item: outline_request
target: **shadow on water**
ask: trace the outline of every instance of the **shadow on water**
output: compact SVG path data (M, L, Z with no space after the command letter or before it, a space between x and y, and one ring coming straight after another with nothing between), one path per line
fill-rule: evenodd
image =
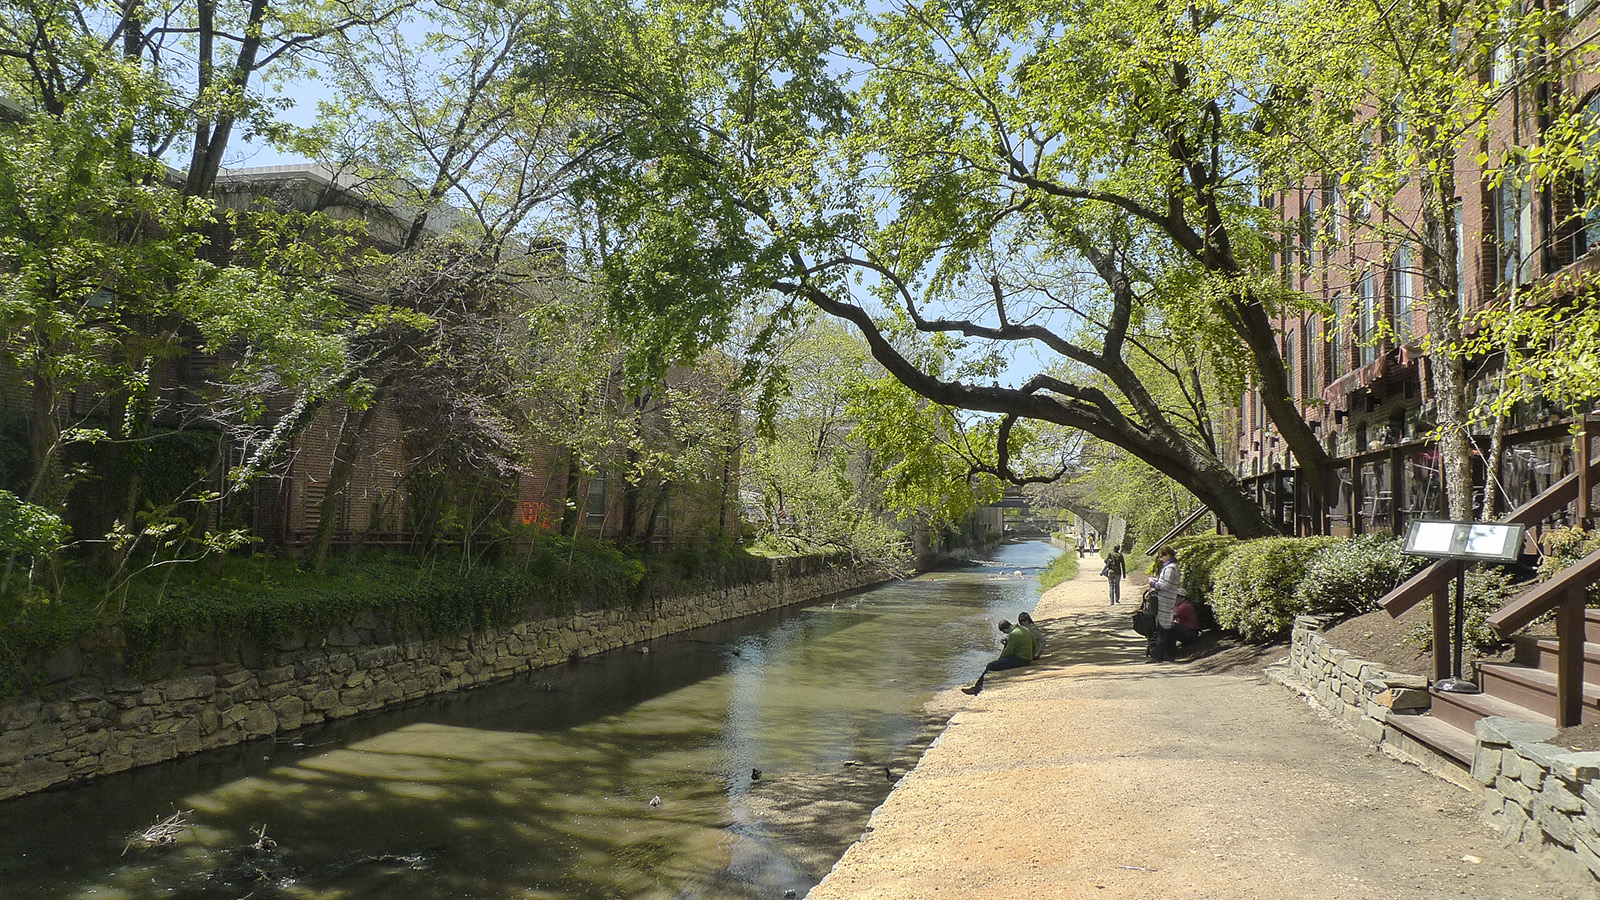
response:
M1044 544L1003 547L993 564L963 568L654 641L647 654L628 648L476 690L0 804L0 896L48 900L200 898L746 898L804 894L857 836L892 785L882 770L911 766L938 724L923 709L935 691L969 679L994 652L993 619L1034 607L1037 569L1057 552ZM182 809L191 824L170 847L126 849L130 835Z

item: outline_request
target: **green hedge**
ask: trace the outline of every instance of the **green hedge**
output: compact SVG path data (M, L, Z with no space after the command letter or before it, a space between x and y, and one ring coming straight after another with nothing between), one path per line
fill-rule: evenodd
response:
M1172 546L1177 554L1184 588L1193 603L1206 604L1211 602L1216 571L1240 544L1237 538L1230 535L1207 534L1180 538L1173 541Z
M1422 569L1427 563L1421 558L1403 553L1401 541L1393 536L1372 534L1340 540L1323 548L1310 560L1296 594L1299 609L1304 612L1321 614L1358 615L1377 609L1377 602L1391 590Z
M11 601L0 609L0 695L27 686L55 652L98 631L119 632L128 667L138 671L179 636L210 630L229 640L273 642L290 633L319 634L364 615L397 637L481 631L578 609L631 607L660 598L770 577L772 561L720 546L685 548L654 556L640 556L592 539L551 537L494 565L464 566L457 560L390 555L331 561L327 574L317 575L298 569L294 560L266 557L229 559L220 574L198 565L161 584L136 584L122 613L97 614L91 602Z
M1286 633L1301 610L1296 601L1296 595L1311 559L1320 551L1340 540L1326 537L1294 538L1254 539L1235 546L1216 569L1210 602L1220 625L1238 632L1247 640L1260 641L1272 640Z

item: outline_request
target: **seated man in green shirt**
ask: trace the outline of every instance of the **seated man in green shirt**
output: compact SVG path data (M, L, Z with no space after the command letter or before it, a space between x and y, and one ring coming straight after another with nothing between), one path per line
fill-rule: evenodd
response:
M1000 620L998 628L1007 637L1000 657L989 663L973 685L962 689L965 694L976 695L982 690L984 679L989 672L1014 668L1029 664L1033 659L1035 650L1033 636L1027 628L1015 627L1007 620Z

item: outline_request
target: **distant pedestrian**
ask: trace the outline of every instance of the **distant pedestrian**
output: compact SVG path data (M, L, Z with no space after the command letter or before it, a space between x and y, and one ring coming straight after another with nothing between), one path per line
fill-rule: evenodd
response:
M965 693L976 696L982 689L985 678L989 672L1021 667L1028 664L1033 660L1034 650L1032 634L1028 629L1014 626L1008 620L1001 620L998 624L999 631L1006 636L1005 643L999 657L989 663L974 684L961 690Z
M1174 549L1169 545L1160 549L1158 556L1161 568L1158 576L1150 579L1149 586L1156 591L1156 637L1153 661L1160 662L1170 661L1174 655L1173 615L1179 595L1183 592L1181 574Z
M1101 572L1102 576L1108 578L1109 586L1110 605L1117 605L1120 601L1120 590L1122 581L1126 573L1126 561L1119 547L1113 546L1106 558L1105 564Z
M1086 548L1085 537L1081 532L1077 535L1076 544L1076 548L1079 558L1082 559L1085 553Z
M1039 659L1044 654L1044 638L1042 628L1036 624L1028 612L1024 611L1018 613L1017 622L1029 631L1034 641L1034 647L1033 660Z

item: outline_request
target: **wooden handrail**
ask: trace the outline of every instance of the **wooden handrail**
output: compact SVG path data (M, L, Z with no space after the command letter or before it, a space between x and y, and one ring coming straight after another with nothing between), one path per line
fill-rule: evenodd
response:
M1393 617L1397 618L1443 587L1454 573L1454 563L1447 559L1433 564L1391 591L1380 600L1378 605ZM1569 505L1579 496L1580 480L1580 473L1576 471L1556 482L1543 492L1507 514L1502 521L1533 527ZM1590 460L1591 472L1600 464L1600 460Z
M1554 578L1518 596L1486 620L1490 628L1501 638L1507 638L1547 612L1557 609L1557 726L1564 727L1579 725L1582 717L1585 628L1585 603L1588 586L1600 580L1600 550L1596 550L1562 571Z
M1506 639L1545 613L1555 609L1573 587L1583 592L1590 584L1600 580L1600 550L1596 550L1562 571L1554 578L1518 595L1504 607L1487 618L1486 622L1501 639Z
M1202 504L1190 513L1173 528L1144 552L1144 556L1152 556L1163 546L1177 535L1191 526L1207 511L1208 507Z

